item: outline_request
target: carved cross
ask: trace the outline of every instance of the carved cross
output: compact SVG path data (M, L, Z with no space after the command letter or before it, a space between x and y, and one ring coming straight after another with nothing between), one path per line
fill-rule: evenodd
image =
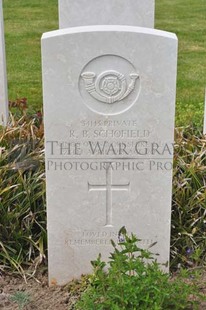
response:
M111 165L108 165L108 166L106 170L106 184L92 184L88 183L88 190L91 191L106 191L106 225L104 226L111 227L112 227L112 195L113 191L119 191L117 192L124 191L129 191L130 183L130 182L126 184L112 184L112 170Z

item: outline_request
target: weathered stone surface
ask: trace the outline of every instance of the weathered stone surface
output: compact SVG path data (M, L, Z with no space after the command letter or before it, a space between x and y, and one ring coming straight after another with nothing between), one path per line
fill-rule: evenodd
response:
M59 0L59 24L60 28L65 28L78 26L99 25L127 25L154 28L154 15L155 5L154 0L87 0Z
M47 190L48 233L49 247L49 284L63 284L75 277L91 272L91 262L101 251L103 258L107 258L111 250L110 239L118 242L118 232L122 225L142 239L142 246L147 247L154 242L158 242L152 250L160 255L157 259L163 264L169 260L171 204L173 141L177 58L177 39L174 34L150 29L125 26L93 26L66 29L44 34L42 40L43 74L45 130Z
M0 125L6 125L8 118L8 104L7 85L6 68L5 51L4 30L3 10L2 4L2 0L0 0Z

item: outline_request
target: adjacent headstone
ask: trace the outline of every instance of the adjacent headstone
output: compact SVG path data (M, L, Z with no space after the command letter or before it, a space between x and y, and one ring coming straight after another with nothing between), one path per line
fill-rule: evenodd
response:
M172 174L173 142L175 103L177 56L177 39L174 34L150 29L126 26L89 26L60 30L44 34L42 40L43 76L46 158L49 267L49 284L63 284L92 270L90 261L95 259L101 252L103 259L107 259L112 249L110 239L118 243L118 231L122 226L142 239L141 245L146 248L153 243L158 242L152 249L155 253L159 253L158 261L167 264L169 260Z
M206 90L205 88L205 92L204 105L204 123L203 130L203 134L206 134Z
M3 11L2 0L0 0L0 125L6 125L8 120L8 104L7 85L6 66L5 53L5 49L4 32L4 28Z
M59 0L59 28L66 28L79 26L96 25L128 25L145 27L154 28L154 17L155 5L154 0L87 0Z

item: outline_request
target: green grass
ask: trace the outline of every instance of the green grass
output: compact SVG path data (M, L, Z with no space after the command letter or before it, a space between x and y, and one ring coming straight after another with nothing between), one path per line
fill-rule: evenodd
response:
M178 35L179 43L178 72L177 87L176 124L181 126L188 125L192 122L196 124L202 124L203 122L204 90L206 86L206 0L156 0L156 28L174 32Z
M58 13L57 6L58 0L4 0L4 16L5 22L6 44L7 66L9 93L9 100L15 100L16 98L27 97L29 105L30 111L40 110L42 106L41 66L41 60L40 41L42 33L53 30L58 28Z
M197 124L202 124L203 118L204 89L206 85L206 0L156 0L156 28L174 32L178 35L179 41L179 49L178 72L177 94L176 125L189 125L192 121ZM27 97L30 110L41 110L42 104L41 67L40 40L42 33L48 31L58 28L58 0L4 0L4 9L6 40L7 64L9 91L9 99L14 100L21 97Z

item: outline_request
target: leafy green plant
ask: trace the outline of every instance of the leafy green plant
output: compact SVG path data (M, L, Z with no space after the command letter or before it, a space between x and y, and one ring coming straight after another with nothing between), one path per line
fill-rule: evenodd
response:
M191 305L193 310L198 303L199 294L196 286L189 284L178 278L172 282L169 278L169 275L160 270L160 267L149 250L141 249L138 245L138 239L133 234L129 237L124 227L119 231L120 241L117 246L113 241L111 241L114 251L110 257L107 270L104 268L108 265L102 260L100 254L97 260L92 262L94 268L94 272L90 279L90 284L82 296L80 300L76 305L76 309L93 310L126 310L130 309L134 310L139 309L144 310L189 309ZM194 296L197 298L190 298Z
M16 292L12 295L10 299L12 300L10 301L16 302L18 304L19 310L23 310L26 305L30 302L30 295L27 293L23 291L18 291Z

